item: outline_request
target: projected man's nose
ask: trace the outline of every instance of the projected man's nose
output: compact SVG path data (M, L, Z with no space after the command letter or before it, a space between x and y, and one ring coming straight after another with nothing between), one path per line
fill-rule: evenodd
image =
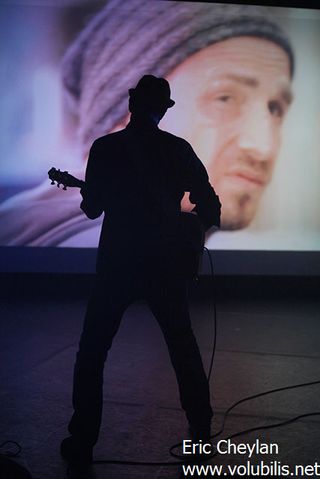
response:
M277 152L278 147L277 134L273 123L273 119L267 109L262 105L257 105L251 108L243 118L241 122L241 129L239 135L239 140L238 144L240 149L244 153L254 162L269 162L273 160Z

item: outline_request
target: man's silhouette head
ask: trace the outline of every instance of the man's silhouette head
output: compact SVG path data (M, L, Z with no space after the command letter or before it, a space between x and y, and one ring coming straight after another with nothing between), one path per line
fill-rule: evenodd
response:
M168 81L163 78L159 78L152 75L144 75L138 82L135 88L129 89L129 111L135 115L154 115L159 122L164 115L169 107L170 109L175 103L170 97L170 87Z

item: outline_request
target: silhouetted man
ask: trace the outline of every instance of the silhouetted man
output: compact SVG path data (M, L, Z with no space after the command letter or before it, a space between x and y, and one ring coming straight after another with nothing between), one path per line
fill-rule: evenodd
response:
M157 124L174 102L170 97L170 88L167 80L145 74L134 89L130 89L129 109L132 114L130 121L125 129L100 138L93 143L90 153L86 173L85 184L81 191L83 198L81 208L89 218L93 219L105 212L98 252L96 284L87 309L74 371L73 399L74 413L69 424L70 437L62 441L61 453L68 461L91 462L93 445L97 442L101 421L103 394L103 370L105 361L125 309L136 299L145 299L162 329L178 382L182 407L185 411L194 438L209 439L212 413L207 379L203 367L198 347L191 327L186 294L186 280L182 278L174 256L168 257L168 246L180 219L180 203L185 191L189 191L191 200L195 205L195 212L206 230L215 225L219 225L220 211L220 202L209 182L205 168L186 141L159 129ZM129 248L126 235L128 228L133 233Z

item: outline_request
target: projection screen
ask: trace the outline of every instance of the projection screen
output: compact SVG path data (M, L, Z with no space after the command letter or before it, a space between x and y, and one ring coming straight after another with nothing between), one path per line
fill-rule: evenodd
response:
M167 77L175 104L158 126L189 141L207 169L210 180L222 202L222 229L207 238L206 246L213 251L300 252L314 254L320 250L320 147L320 12L316 10L257 6L155 0L105 1L62 0L58 1L13 1L0 3L1 41L1 83L3 90L0 114L1 129L0 196L0 246L2 255L11 247L66 248L96 248L102 219L91 221L79 209L81 199L78 188L63 191L50 183L46 173L53 165L83 179L90 146L95 138L123 128L129 120L128 105L128 89L135 86L140 77L147 73ZM191 209L187 194L182 203L182 209ZM132 232L128 231L128 249Z

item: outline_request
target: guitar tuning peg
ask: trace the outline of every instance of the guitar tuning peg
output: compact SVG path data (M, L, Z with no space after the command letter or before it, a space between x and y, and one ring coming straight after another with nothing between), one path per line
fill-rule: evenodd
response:
M67 190L66 184L65 186L64 184L63 190Z

